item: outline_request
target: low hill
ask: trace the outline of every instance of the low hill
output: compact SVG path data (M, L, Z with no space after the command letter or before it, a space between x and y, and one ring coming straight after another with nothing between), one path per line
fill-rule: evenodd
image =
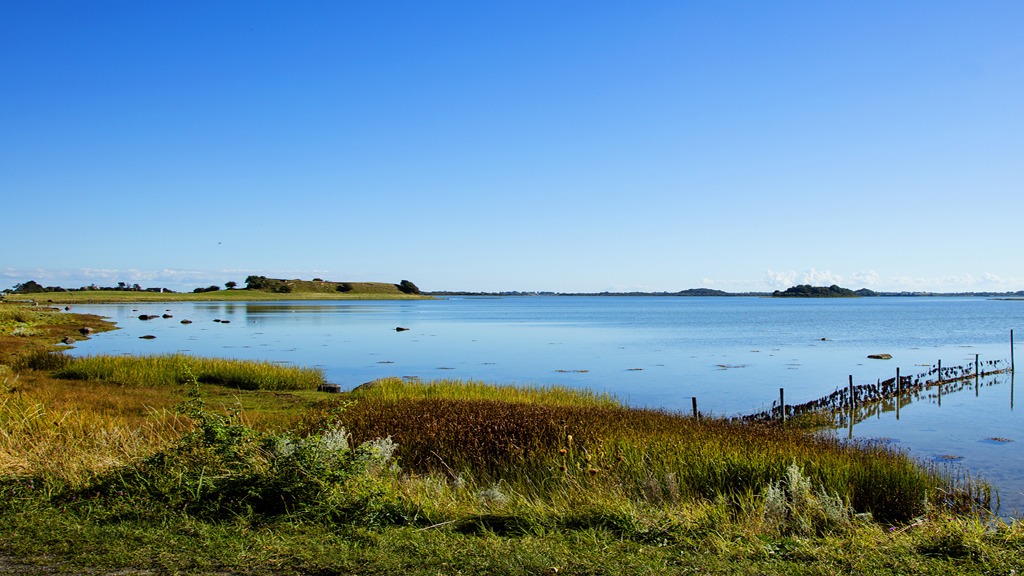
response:
M334 294L342 293L353 295L360 294L401 295L417 295L421 292L413 283L407 280L403 280L398 284L393 284L377 282L342 282L328 281L320 279L306 280L295 279L291 280L268 278L264 276L249 276L246 280L246 286L245 290L275 293L311 293Z
M701 297L720 296L731 296L732 294L724 291L706 288L693 288L680 291L675 294L682 296L697 296Z

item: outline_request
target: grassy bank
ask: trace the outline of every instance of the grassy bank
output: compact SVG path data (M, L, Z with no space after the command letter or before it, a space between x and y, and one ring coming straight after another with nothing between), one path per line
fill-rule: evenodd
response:
M133 302L221 301L291 301L314 300L386 300L431 299L427 296L401 293L391 285L383 285L379 287L370 286L349 292L327 291L299 291L284 293L242 289L195 293L167 293L136 291L85 291L51 292L27 295L15 294L7 295L6 299L11 302L32 302L55 305Z
M150 570L162 573L342 574L659 574L1022 573L1022 524L993 526L971 514L969 492L939 470L922 468L903 454L879 447L851 445L791 428L689 418L659 411L628 408L606 395L554 387L523 388L453 380L422 382L388 378L343 394L317 394L300 371L283 375L292 385L271 384L260 375L268 367L253 365L246 380L228 383L208 375L237 370L236 364L185 357L70 359L34 351L5 365L0 384L0 554L78 572Z

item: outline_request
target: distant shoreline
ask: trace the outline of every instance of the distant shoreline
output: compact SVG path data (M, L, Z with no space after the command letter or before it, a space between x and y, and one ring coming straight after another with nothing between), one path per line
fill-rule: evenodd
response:
M439 291L423 292L424 295L436 297L464 296L471 297L508 297L575 296L660 297L749 297L772 298L772 292L753 292L735 293L723 292L719 294L693 294L686 291L676 292L551 292L544 291L530 292L517 291L499 292ZM941 297L983 297L1004 300L1024 300L1024 294L1017 292L1007 292L1003 293L985 292L941 293L935 292L876 292L874 296L859 296L863 298L884 297L912 297L916 298Z

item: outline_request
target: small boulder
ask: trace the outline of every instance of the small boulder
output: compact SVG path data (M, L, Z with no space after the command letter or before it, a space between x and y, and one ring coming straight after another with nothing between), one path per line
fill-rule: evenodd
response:
M191 324L192 322L193 321L186 319L184 319L179 323L184 324Z
M69 345L75 343L76 341L74 338L70 337L66 337L61 341L65 344Z
M409 330L409 328L401 327L396 327L395 330L397 332L405 331Z
M157 337L153 335L145 335L138 338L143 339L148 339L146 340L154 339Z
M170 314L165 313L165 314L162 315L162 318L166 319L174 317Z
M318 387L318 391L322 392L331 393L341 393L341 385L334 383L323 383Z
M404 378L394 377L384 377L372 381L366 382L355 387L352 391L365 391L373 388L379 385L391 383L396 384L400 384L404 382L413 382L417 380L415 377L408 377Z
M892 356L889 354L872 354L867 356L867 358L872 359L878 359L885 360L892 359Z
M79 329L79 332L84 336L86 336L90 334L94 331L92 328L88 327L84 327Z

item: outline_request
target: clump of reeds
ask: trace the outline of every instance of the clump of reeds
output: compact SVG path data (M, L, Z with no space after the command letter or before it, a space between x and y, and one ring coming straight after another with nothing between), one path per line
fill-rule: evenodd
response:
M52 360L37 363L38 367L49 368L47 362L60 365L55 368L54 376L58 378L93 381L105 381L124 386L181 384L189 381L192 376L200 383L213 384L247 390L314 390L325 382L322 369L277 364L265 361L204 358L181 354L173 354L150 356L117 356L103 355L75 358L59 361L62 354L51 353L44 355Z
M423 399L461 399L490 400L514 403L524 403L569 406L622 407L622 403L611 393L553 385L527 385L495 384L472 380L446 379L433 380L424 382L417 379L382 378L355 389L349 397L356 398L372 398L376 401Z

